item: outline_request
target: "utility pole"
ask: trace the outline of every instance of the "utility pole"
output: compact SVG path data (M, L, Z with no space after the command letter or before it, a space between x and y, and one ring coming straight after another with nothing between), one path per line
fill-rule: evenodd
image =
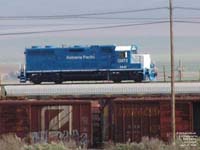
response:
M183 67L182 62L183 61L179 60L179 65L177 70L178 70L179 77L179 81L182 81L182 77Z
M0 96L0 101L2 98L2 91L1 78L1 73L0 76L0 91L1 89Z
M171 60L171 121L172 137L172 144L175 145L175 136L176 132L175 115L175 96L174 79L174 45L173 40L174 42L173 35L173 11L172 0L169 0L169 7L170 23L170 46L171 52L170 50L171 54L170 52Z
M200 69L199 71L199 82L200 80Z
M166 82L166 75L165 64L163 67L163 74L164 82Z
M0 99L3 99L3 87L2 82L1 79L2 81L1 75L0 73Z

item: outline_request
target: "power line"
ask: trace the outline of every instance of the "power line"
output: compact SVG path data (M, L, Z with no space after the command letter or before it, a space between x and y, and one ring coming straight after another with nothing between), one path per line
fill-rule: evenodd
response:
M116 25L116 23L94 23L93 24L89 23L70 23L72 24L68 23L56 23L54 24L8 24L0 25L0 27L41 27L45 26L43 27L50 26L67 26L65 25L69 26L80 25L78 26L82 25L86 26L91 25L97 25L101 24L103 25L107 24L112 25ZM174 22L179 23L192 23L199 24L200 22L200 21L192 21L184 20L185 19L194 19L196 18L181 17L179 18L174 18ZM167 22L169 18L140 18L136 18L137 21L137 19L139 20L141 19L143 22L143 19L150 20L152 19L153 21L154 19L157 20L165 21ZM135 18L125 18L128 20L130 19L131 20L135 20ZM133 22L129 22L130 24L135 23ZM199 17L195 19L200 19ZM127 24L128 22L123 22ZM118 22L117 22L118 25L120 23ZM183 20L181 20L182 18ZM121 23L123 23L122 21Z
M174 22L179 23L183 23L196 24L200 24L200 21L190 21L178 20L174 20Z
M41 27L45 26L44 27L50 26L54 27L53 26L57 27L55 26L77 26L84 25L82 26L95 25L103 25L108 24L106 25L117 24L115 23L56 23L54 24L6 24L0 25L0 27ZM125 22L123 23L127 23L129 22ZM132 23L134 22L130 22L128 23ZM119 22L118 23L119 25Z
M154 22L138 23L125 24L115 25L104 26L96 27L77 28L72 29L68 29L52 30L36 31L19 32L4 33L0 33L0 36L15 35L26 35L33 34L50 33L62 32L79 31L96 30L101 29L118 28L129 27L136 26L140 26L151 25L160 24L169 23L169 21L156 21ZM178 20L174 20L175 23L185 23L196 24L200 24L200 20L199 22L197 21L192 21Z
M96 27L80 28L69 29L53 30L38 31L34 31L20 32L4 33L0 33L0 36L17 35L26 35L33 34L48 33L64 32L75 31L79 31L94 30L102 29L117 28L125 27L138 26L150 25L157 24L167 23L169 21L159 21L155 22L150 22L142 23L126 24L116 25L104 26Z
M167 17L133 17L135 18L129 17L128 18L126 17L127 18L121 17L80 17L78 18L85 19L90 19L105 20L169 20L169 18ZM174 17L174 19L200 19L200 17Z
M178 9L187 10L191 10L200 11L200 8L188 7L174 7L174 9Z
M86 26L91 25L89 26L94 25L101 25L99 24L103 25L108 24L106 25L110 24L109 25L115 24L116 26L116 23L108 23L110 22L106 23L106 22L104 23L91 23L93 24L89 23L60 23L44 24L6 24L0 25L0 27L11 27L11 28L7 28L9 29L13 29L12 28L13 27L45 27L50 26L54 27L61 26L74 26L74 25L78 26L82 25ZM184 20L185 19L200 19L199 17L191 17L193 18L185 17L176 17L178 18L174 18L174 22L185 23L193 23L197 24L200 23L199 21L192 21ZM142 21L146 20L153 21L166 21L170 18L123 18L126 20L138 20ZM127 24L128 23L135 23L133 22L123 22ZM118 25L121 22L117 22ZM116 19L120 19L118 18L113 18ZM110 19L112 19L111 17ZM182 18L183 20L181 20ZM122 21L121 23L123 23Z
M169 9L168 7L154 7L154 8L136 9L132 10L114 11L102 12L96 13L98 12L88 13L75 14L63 15L52 15L46 16L42 15L34 16L0 16L0 20L22 20L31 19L35 20L36 19L40 20L51 19L65 19L78 18L97 19L109 19L104 17L94 18L90 17L93 16L99 16L106 15L121 14L141 12L145 12L152 11L160 10ZM175 6L177 7L173 7L173 9L190 10L200 11L200 8L190 7L185 7ZM139 17L138 20L140 19ZM123 19L122 17L121 19ZM146 19L148 19L147 17Z
M70 24L63 24L65 23L61 24L63 23L59 24L58 23L54 24L6 24L0 25L0 27L34 27L49 26L62 26L66 25L64 26L68 25L66 26L71 25L81 25L79 24L72 24L74 23Z
M80 23L82 22L78 23L57 23L47 24L49 23L45 24L29 24L31 23L27 24L3 24L1 25L0 23L0 27L43 27L43 26L45 27L50 26L54 27L59 26L76 26L74 25L78 26L82 25L83 26L100 25L119 25L120 23L123 24L121 23L131 24L136 23L137 25L139 22L131 21L132 22L119 22L115 23L117 22L113 23L115 22L109 23L111 22L106 22L102 23L104 22L92 23ZM148 22L144 22L143 23L147 23ZM11 29L13 28L9 28L7 29ZM166 20L161 20L164 21ZM140 22L140 24L141 23L143 22Z
M62 26L79 25L89 25L110 24L117 24L115 23L111 23L107 22L106 24L106 22L102 23L101 22L95 23L83 23L79 22L81 23L53 23L35 24L37 23L29 24L31 23L27 24L0 24L0 27L33 27L50 26ZM116 20L129 20L133 21L131 20L143 21L147 20L152 21L162 21L169 20L169 18L167 17L154 17L156 18L150 17L146 17L142 18L144 17L138 18L125 18L117 17L119 18L113 17L115 18L111 17L99 17L93 18L95 17L89 18L91 17L87 17L85 18L94 19L101 19L105 20L103 19L113 20L111 19ZM175 20L183 19L187 19L194 20L200 19L200 17L174 17ZM190 23L199 23L196 21L190 21ZM118 24L120 23L118 22L117 22ZM128 22L123 22L126 23ZM129 22L132 23L134 22ZM123 23L122 21L121 23Z
M103 12L97 13L89 13L77 14L63 15L59 15L43 16L0 16L0 20L14 20L23 19L21 20L26 19L58 19L71 18L75 18L87 16L95 16L106 15L121 14L137 12L145 12L158 10L167 9L167 7L155 7L153 8L137 9L132 10L116 11Z
M46 16L42 15L34 16L0 16L0 20L24 20L28 19L33 20L40 20L57 19L76 19L74 18L83 19L122 19L126 20L125 18L115 18L111 17L105 18L107 17L101 17L95 18L95 16L101 16L117 14L122 14L138 12L144 12L160 10L169 9L168 7L154 7L154 8L136 9L132 10L114 11L101 12L97 13L98 12L88 13L75 14L63 15L52 15ZM200 8L189 7L185 7L175 6L177 7L173 7L173 9L190 10L200 11ZM153 19L152 17L152 20L160 20L163 18L157 18ZM141 19L151 20L151 18L148 19L148 16L147 18L143 18ZM140 18L132 18L135 19L140 20ZM129 18L126 19L128 20Z
M85 16L87 17L80 17L78 18L85 19L90 19L105 20L158 20L169 19L169 18L155 17L156 18L152 17L137 17L133 18L127 17L129 18L125 17L127 18L121 17L89 17Z

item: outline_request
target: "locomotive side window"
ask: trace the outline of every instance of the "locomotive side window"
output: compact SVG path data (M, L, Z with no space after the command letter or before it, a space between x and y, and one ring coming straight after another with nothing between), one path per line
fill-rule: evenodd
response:
M84 51L84 48L69 48L69 51L74 52L80 52Z
M122 59L127 58L127 52L124 51L119 53L119 58Z

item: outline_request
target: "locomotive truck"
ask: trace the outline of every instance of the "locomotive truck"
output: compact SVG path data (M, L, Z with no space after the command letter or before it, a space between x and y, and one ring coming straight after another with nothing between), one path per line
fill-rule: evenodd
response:
M24 53L25 55L25 65L22 66L18 77L21 83L29 81L35 84L39 84L42 82L53 82L59 84L65 81L74 81L105 80L110 80L114 82L120 82L123 80L131 80L137 82L141 82L147 80L151 81L156 79L157 74L155 69L155 65L151 63L151 59L149 54L138 54L137 46L133 45L127 46L103 45L93 45L89 46L81 46L59 47L47 46L43 47L33 46L30 48L26 48Z

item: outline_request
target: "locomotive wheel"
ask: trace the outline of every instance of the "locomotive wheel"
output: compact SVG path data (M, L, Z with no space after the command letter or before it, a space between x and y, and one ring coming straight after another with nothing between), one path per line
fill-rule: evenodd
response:
M63 80L62 81L61 74L60 73L56 73L54 81L55 84L62 84Z
M41 81L39 80L32 80L34 81L30 81L33 82L35 84L41 84Z
M113 82L116 83L120 83L122 81L119 79L114 79Z
M41 84L42 80L41 82L40 76L36 75L34 76L32 76L30 80L32 83L37 84Z
M55 81L55 84L62 84L63 81L59 80Z
M144 75L140 74L137 74L135 79L133 80L138 83L142 82L142 76Z

